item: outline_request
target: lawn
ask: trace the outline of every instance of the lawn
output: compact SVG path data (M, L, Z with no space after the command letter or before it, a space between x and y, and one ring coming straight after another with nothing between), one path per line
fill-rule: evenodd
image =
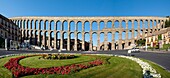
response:
M81 70L78 72L73 73L66 75L49 74L45 74L31 75L20 77L23 78L142 78L142 70L138 64L133 61L124 58L116 57L113 56L108 60L109 64L106 64L93 67ZM39 59L40 56L37 56L25 58L19 61L20 64L27 67L41 68L59 66L67 65L76 64L87 62L94 60L96 59L92 56L81 56L80 54L78 58L77 58L65 60L51 60ZM10 56L12 57L8 57L0 59L0 77L3 78L12 78L12 74L8 69L4 68L4 64L11 58L17 57L19 56ZM162 77L167 78L169 77L167 71L163 70L158 66L150 62L154 67L157 71L157 68L159 71L157 72L163 72L165 76ZM104 57L110 57L108 56L101 56Z
M22 66L37 68L44 68L58 66L70 65L73 64L86 62L90 61L95 60L95 58L88 56L80 56L76 58L72 59L57 60L53 60L39 59L40 56L37 56L33 57L29 57L24 59L19 62Z

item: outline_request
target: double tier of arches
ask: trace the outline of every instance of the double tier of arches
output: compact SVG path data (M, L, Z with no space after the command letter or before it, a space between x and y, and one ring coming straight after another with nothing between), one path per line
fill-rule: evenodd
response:
M124 49L128 46L135 43L135 40L137 40L141 38L145 38L145 34L151 34L155 31L158 31L163 28L166 20L166 18L158 18L156 17L152 19L115 19L114 17L111 19L105 19L101 18L96 20L94 19L82 19L76 19L76 17L72 19L60 18L62 19L51 19L38 17L37 19L29 17L22 18L24 17L20 18L12 18L13 21L21 28L22 34L22 40L30 40L30 44L41 46L45 46L49 48L52 47L55 49L64 49L77 51L78 50L107 50Z

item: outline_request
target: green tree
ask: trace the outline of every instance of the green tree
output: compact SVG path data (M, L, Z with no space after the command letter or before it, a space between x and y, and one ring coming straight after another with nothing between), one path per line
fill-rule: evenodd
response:
M167 19L165 22L165 28L170 27L170 17L168 21Z
M144 39L141 39L137 40L138 47L139 46L144 46L145 45L145 41L147 40Z
M158 40L162 40L161 34L159 35L158 36Z

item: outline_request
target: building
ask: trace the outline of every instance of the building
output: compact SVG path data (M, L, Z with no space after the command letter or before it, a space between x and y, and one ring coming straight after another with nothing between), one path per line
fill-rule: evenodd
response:
M0 37L3 42L5 38L6 39L17 41L20 41L20 34L21 36L20 28L14 23L13 22L13 21L0 14ZM0 45L4 45L6 43L0 43ZM5 46L0 46L3 47Z
M155 32L151 34L147 35L146 36L146 43L145 44L150 47L162 48L163 46L163 44L170 44L170 27L162 29L158 32ZM160 38L158 38L159 35Z

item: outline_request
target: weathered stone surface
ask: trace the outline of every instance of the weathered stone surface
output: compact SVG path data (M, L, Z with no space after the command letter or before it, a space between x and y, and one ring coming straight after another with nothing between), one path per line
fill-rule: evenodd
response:
M79 33L83 34L82 35L82 49L85 49L85 34L88 33L89 33L89 40L90 38L89 46L89 50L93 50L92 37L93 34L96 33L98 38L96 39L98 43L97 47L97 50L101 50L103 44L103 46L104 50L108 50L109 47L108 46L109 43L106 41L108 40L107 33L109 33L111 32L113 37L111 44L111 50L119 49L123 49L127 47L129 46L129 42L134 45L134 41L137 39L144 38L146 37L145 34L149 34L156 31L160 31L159 30L164 28L165 21L169 19L165 17L141 16L137 16L131 17L133 16L121 17L36 17L38 16L27 17L23 16L25 17L17 17L9 18L12 20L17 22L15 23L20 23L20 25L22 33L23 34L26 36L22 35L22 37L27 37L28 36L29 38L34 37L36 37L36 32L40 32L38 34L38 39L36 40L40 41L41 35L40 37L41 32L45 34L42 35L43 38L42 45L46 45L49 47L51 47L51 39L52 39L50 34L53 32L56 34L54 37L54 44L53 42L54 49L57 49L57 46L56 46L58 42L55 41L57 41L56 36L58 32L60 33L60 49L63 49L64 45L64 41L63 43L64 37L64 33L67 33L67 50L70 50L70 38L71 33L74 33L74 39L75 37L74 46L74 50L77 50L77 46L78 40L77 42L78 34ZM70 31L70 22L72 22L72 20L75 24L75 31ZM90 31L85 31L85 27L84 23L88 21L90 26ZM92 30L92 24L94 21L97 22L97 26L96 26L98 30ZM100 34L103 33L104 33L104 43L100 43ZM68 23L68 29L67 31L63 30L64 28L64 22L67 21ZM82 31L78 31L78 22L81 22L82 24ZM119 41L115 41L115 32L118 32L119 37ZM111 29L106 27L108 21L111 21L112 23ZM103 29L101 31L100 28L100 22L103 21L104 23L105 24ZM57 28L57 22L60 21L61 23L60 30L55 30L59 28ZM44 26L43 29L45 29L40 31L41 26L41 21L47 22L42 25ZM132 23L131 29L128 29L128 22L131 21ZM117 28L115 28L115 21L118 21L119 23L119 27ZM51 30L51 22L54 21L54 30ZM126 34L125 40L122 39L122 33L125 32ZM30 31L30 33L31 35L32 31L34 32L33 36L27 35L29 34L24 32ZM123 20L126 24L126 26L124 29L122 26L122 22ZM137 29L134 28L134 24L135 20L137 23ZM131 33L131 39L128 39L128 36L127 36L130 31ZM147 29L145 26L145 21L149 22L148 23L147 25L148 27ZM48 32L48 41L47 38L45 38L46 34L44 33ZM134 33L137 32L137 38L135 38ZM30 26L28 29L28 20L30 22ZM46 23L48 23L48 28L46 31ZM156 22L156 26L154 26L154 21ZM150 22L152 22L152 28L151 28L150 24L151 26ZM140 26L142 23L142 28L140 28ZM122 44L124 44L124 48L123 48ZM36 22L38 22L37 26L36 24ZM35 27L37 27L38 24L38 28ZM139 33L142 32L142 34ZM34 28L33 26L34 24Z

